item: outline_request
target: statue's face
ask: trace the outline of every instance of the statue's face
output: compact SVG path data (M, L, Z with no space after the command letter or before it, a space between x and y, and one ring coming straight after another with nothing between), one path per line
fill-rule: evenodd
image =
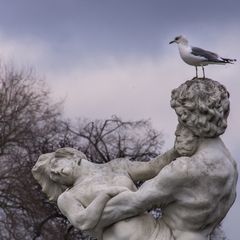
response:
M175 134L176 136L175 143L174 147L177 152L182 156L189 156L193 155L196 151L198 146L198 142L199 138L195 136L194 136L193 132L184 126L180 124L178 124Z
M72 186L75 180L75 169L78 165L78 163L77 161L73 159L63 158L55 158L51 160L50 165L50 178L54 181L61 184L68 186Z

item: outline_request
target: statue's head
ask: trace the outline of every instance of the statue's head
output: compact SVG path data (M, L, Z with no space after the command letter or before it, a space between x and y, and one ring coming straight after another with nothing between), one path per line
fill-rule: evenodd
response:
M216 81L208 79L198 79L196 78L186 82L181 85L177 88L172 91L171 106L175 111L177 113L179 124L184 126L193 132L195 136L203 138L213 138L218 136L224 133L227 127L227 118L229 114L230 106L229 98L229 94L225 87Z
M41 155L32 170L32 173L34 177L42 187L42 191L47 194L50 200L57 200L58 196L69 187L73 185L76 179L76 170L80 165L82 159L86 159L86 155L76 149L70 148L62 148L54 152Z

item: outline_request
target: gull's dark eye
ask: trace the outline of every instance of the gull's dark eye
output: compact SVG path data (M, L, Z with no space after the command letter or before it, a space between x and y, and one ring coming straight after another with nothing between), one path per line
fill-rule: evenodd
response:
M77 162L77 163L80 167L81 161L81 160L80 158Z
M176 37L175 39L176 41L179 40L179 37Z

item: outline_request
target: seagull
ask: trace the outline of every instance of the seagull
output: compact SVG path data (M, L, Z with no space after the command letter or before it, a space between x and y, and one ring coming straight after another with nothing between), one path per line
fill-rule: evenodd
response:
M169 42L169 44L176 43L178 44L178 47L180 55L183 61L190 65L195 66L196 70L196 78L198 78L198 68L196 67L201 66L202 68L203 74L203 78L205 78L205 74L204 67L205 66L209 64L233 64L236 60L237 59L232 59L220 57L219 55L213 52L208 51L197 47L193 47L188 44L188 40L184 37L181 35L176 37L173 41Z

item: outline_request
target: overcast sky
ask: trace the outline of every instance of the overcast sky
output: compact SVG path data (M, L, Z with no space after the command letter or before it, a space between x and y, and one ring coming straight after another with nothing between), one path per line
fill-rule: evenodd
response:
M137 120L144 118L151 119L155 128L164 132L166 141L165 149L170 148L173 143L176 120L176 115L169 105L171 90L185 81L191 79L195 73L195 69L183 63L179 56L177 47L167 43L177 35L182 34L188 37L191 44L216 52L225 57L230 57L240 59L240 1L236 0L221 1L215 0L188 1L136 0L43 0L39 1L27 0L0 0L0 58L6 61L12 61L19 66L33 66L39 75L44 78L51 89L54 100L65 98L65 116L72 118L82 117L93 118L105 118L116 114L124 119ZM222 138L239 164L240 123L240 65L238 60L237 64L226 66L212 66L206 67L206 76L222 83L227 87L231 95L231 112L227 131ZM238 240L240 233L239 222L240 202L238 198L224 222L224 229L230 240Z

